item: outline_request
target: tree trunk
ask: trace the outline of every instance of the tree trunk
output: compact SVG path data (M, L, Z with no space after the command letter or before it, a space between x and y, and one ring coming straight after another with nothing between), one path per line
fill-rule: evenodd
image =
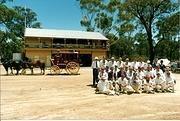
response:
M145 26L148 38L149 50L149 59L151 64L152 64L155 56L155 52L153 44L152 34L151 30L151 26L150 24L149 28L146 26Z
M149 59L151 64L152 64L155 56L154 49L152 36L151 38L148 36L149 50ZM148 34L148 33L147 32L147 34Z

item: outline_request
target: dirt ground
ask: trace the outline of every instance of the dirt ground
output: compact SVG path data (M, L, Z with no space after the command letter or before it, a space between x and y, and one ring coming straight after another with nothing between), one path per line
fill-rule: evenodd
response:
M43 119L51 120L60 119L78 119L82 120L89 119L89 120L94 119L118 119L159 119L180 119L180 74L173 74L176 78L177 82L175 89L176 89L175 93L167 93L145 94L119 95L121 96L108 96L100 94L95 94L94 89L90 86L89 86L92 82L92 72L91 68L80 68L80 75L40 75L31 75L5 76L4 68L0 65L1 75L1 119L9 119L7 120L22 119L24 120L29 119L34 119L38 120ZM39 73L39 69L34 72ZM50 71L45 71L48 73Z

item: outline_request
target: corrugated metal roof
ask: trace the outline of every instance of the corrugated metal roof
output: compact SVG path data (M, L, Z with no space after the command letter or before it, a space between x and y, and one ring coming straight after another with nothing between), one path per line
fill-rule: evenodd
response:
M23 36L28 37L40 37L55 38L62 38L77 39L87 39L102 40L108 40L107 38L100 33L98 32L90 32L80 31L66 30L62 30L48 29L44 29L30 28L26 28L25 33L25 35Z

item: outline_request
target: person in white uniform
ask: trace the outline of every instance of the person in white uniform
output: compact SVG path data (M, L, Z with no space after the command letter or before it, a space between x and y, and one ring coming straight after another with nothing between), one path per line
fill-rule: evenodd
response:
M139 63L136 61L132 62L131 63L131 67L135 70L137 70L139 66Z
M157 73L160 73L160 76L165 79L165 76L162 70L161 70L159 65L157 65L154 71L155 74L153 75L157 75Z
M135 92L140 94L141 92L141 85L142 83L140 79L138 78L137 73L135 73L134 71L133 76L130 81L131 85L131 86L134 90Z
M117 67L117 64L114 57L112 57L108 64L109 68L113 67L114 69L116 65Z
M108 66L108 62L105 58L104 55L102 60L100 60L99 64L100 68L107 67Z
M139 66L137 71L137 75L139 79L140 79L142 84L141 83L141 88L143 91L145 79L145 73L142 67Z
M154 94L155 83L154 80L149 77L146 77L145 81L144 82L144 86L143 90L144 92Z
M132 79L133 75L134 72L132 67L129 67L129 70L127 72L127 79L130 80Z
M123 62L121 57L119 57L119 60L117 62L117 67L119 68L124 66L124 62Z
M120 86L122 93L129 94L134 92L133 88L131 87L129 82L125 76L126 75L122 74L121 77L118 78L118 82Z
M99 80L99 82L98 82L96 91L98 91L98 93L107 94L115 94L115 92L111 90L110 91L110 87L108 79L108 75L105 71L105 68L101 68L101 69L98 76Z
M152 80L155 76L153 71L152 70L151 64L150 66L149 64L145 72L145 79L147 77L151 77Z
M116 95L119 95L120 94L120 90L119 86L118 81L114 81L112 82L111 80L110 85L110 90L114 91ZM113 93L112 92L112 94L113 94Z
M165 73L166 86L166 90L169 92L174 92L174 88L175 82L176 82L174 78L169 70L166 70Z
M154 79L155 84L156 84L155 88L157 92L164 92L165 91L166 83L165 79L161 77L160 73L157 73L157 75Z
M129 62L129 58L126 58L125 62L123 63L124 67L128 67L131 66L131 62Z

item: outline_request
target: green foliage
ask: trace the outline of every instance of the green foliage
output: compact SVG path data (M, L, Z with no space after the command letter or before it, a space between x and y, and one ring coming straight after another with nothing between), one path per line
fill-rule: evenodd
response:
M157 35L159 39L169 39L174 36L177 36L179 34L180 30L179 31L180 26L180 22L179 24L180 18L180 12L177 12L175 13L170 16L165 18L163 16L162 19L161 19L157 22L157 26L159 31L158 35Z
M0 4L3 4L7 2L12 2L14 0L0 0Z
M149 56L150 61L153 62L154 57L157 56L164 57L165 53L169 53L166 57L173 59L177 59L177 57L173 56L176 53L178 53L177 45L178 43L172 39L179 34L179 12L177 12L177 6L174 1L168 0L78 0L82 12L85 16L83 19L83 23L81 20L81 25L85 27L87 30L94 31L98 31L102 33L109 38L110 50L110 54L116 56L121 56L125 57L126 56L130 58L134 59L139 56L142 60L147 58ZM165 46L173 48L174 45L177 49L171 49L160 50L160 48L163 49ZM162 44L164 40L168 40L171 44ZM155 41L159 41L158 43Z
M124 36L119 39L113 42L110 47L111 52L111 56L114 56L118 58L119 57L127 57L133 54L133 43L134 43L132 39L133 38L128 38Z
M146 1L142 0L126 0L125 5L127 9L128 13L129 12L137 18L141 23L144 27L146 31L147 37L149 38L147 38L149 46L149 58L151 62L152 63L154 59L155 55L154 47L153 30L152 32L154 26L153 26L156 19L158 19L163 16L167 16L167 14L169 14L173 12L176 8L174 4L169 0L150 0Z
M135 50L133 51L135 51L137 55L141 56L145 56L148 57L149 49L149 47L147 39L147 35L142 33L137 33L134 38L135 39L134 46L135 46Z
M156 53L157 51L156 56L158 57L167 58L171 60L179 60L179 53L180 47L180 43L177 41L163 40L164 41L160 41L157 45L155 49Z
M23 48L23 42L25 26L25 19L26 21L26 27L39 28L40 26L40 22L37 22L37 16L35 12L28 8L26 9L22 7L16 6L14 8L10 8L5 5L6 0L3 0L0 5L0 25L2 29L1 31L0 29L0 55L9 59L12 59L12 53L21 52L22 52Z

